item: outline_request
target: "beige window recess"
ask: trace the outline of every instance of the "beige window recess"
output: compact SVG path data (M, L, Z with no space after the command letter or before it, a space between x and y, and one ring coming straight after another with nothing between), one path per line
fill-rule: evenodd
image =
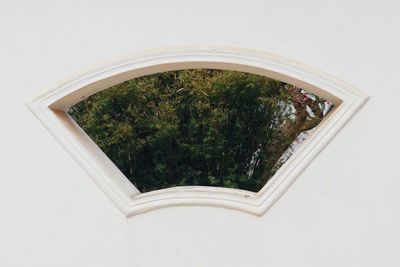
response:
M31 110L104 192L127 217L158 208L179 205L201 205L233 209L256 215L263 215L288 188L304 169L366 101L368 97L359 90L344 82L304 65L270 54L251 50L221 47L180 47L148 51L130 56L107 66L103 66L34 97L28 104ZM215 187L194 186L176 187L142 193L136 188L75 122L66 112L69 108L81 100L109 87L134 78L165 71L200 68L230 70L257 74L285 82L304 89L311 93L319 96L332 103L335 107L319 125L314 132L275 174L259 192L252 192L238 189Z

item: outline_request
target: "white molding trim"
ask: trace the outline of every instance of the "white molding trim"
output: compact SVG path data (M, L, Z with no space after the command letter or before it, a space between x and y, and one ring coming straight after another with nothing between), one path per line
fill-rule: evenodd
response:
M367 100L367 95L347 83L302 64L263 52L245 49L213 46L192 46L161 49L142 52L93 70L56 86L35 97L27 104L35 115L90 176L93 180L127 217L163 207L183 205L195 205L212 206L232 209L260 216L268 210L288 188L305 168ZM154 73L189 68L209 68L233 70L259 74L283 81L305 89L334 103L335 107L319 125L314 133L278 171L270 181L257 193L236 189L197 186L177 187L144 193L140 193L65 111L68 107L97 92L127 80Z

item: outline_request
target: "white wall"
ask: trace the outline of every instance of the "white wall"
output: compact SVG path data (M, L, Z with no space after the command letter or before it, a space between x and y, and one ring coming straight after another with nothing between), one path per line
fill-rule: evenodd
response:
M399 167L400 133L398 104L400 95L400 2L395 0L299 1L210 1L98 1L11 1L0 0L0 113L1 129L0 136L0 266L308 266L400 266L400 176ZM230 210L201 207L185 207L162 209L126 219L25 106L24 102L37 92L98 63L144 49L189 44L203 44L236 46L267 51L313 66L353 84L371 96L370 100L297 180L273 208L260 218Z

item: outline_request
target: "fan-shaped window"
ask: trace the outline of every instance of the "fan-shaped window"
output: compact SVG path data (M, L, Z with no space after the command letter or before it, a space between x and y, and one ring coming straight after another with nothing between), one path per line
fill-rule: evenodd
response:
M367 96L351 85L299 63L266 53L252 50L222 47L177 47L144 52L76 77L34 97L28 106L43 124L103 191L127 217L151 210L169 206L198 205L234 209L256 215L263 215L289 187L300 174L366 101Z
M78 124L138 189L143 192L172 187L194 185L236 188L258 192L313 131L333 107L331 103L298 87L260 75L233 71L204 69L188 69L154 74L126 81L111 87L92 96L69 108L68 112Z

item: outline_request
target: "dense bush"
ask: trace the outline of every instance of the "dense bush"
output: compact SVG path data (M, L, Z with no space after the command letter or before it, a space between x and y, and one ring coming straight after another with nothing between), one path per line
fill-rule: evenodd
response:
M94 95L72 107L68 112L137 188L143 192L175 186L194 185L221 186L257 191L263 186L287 158L286 153L299 134L316 126L324 116L331 105L324 100L291 85L261 76L239 72L215 70L184 70L156 74L126 81Z

